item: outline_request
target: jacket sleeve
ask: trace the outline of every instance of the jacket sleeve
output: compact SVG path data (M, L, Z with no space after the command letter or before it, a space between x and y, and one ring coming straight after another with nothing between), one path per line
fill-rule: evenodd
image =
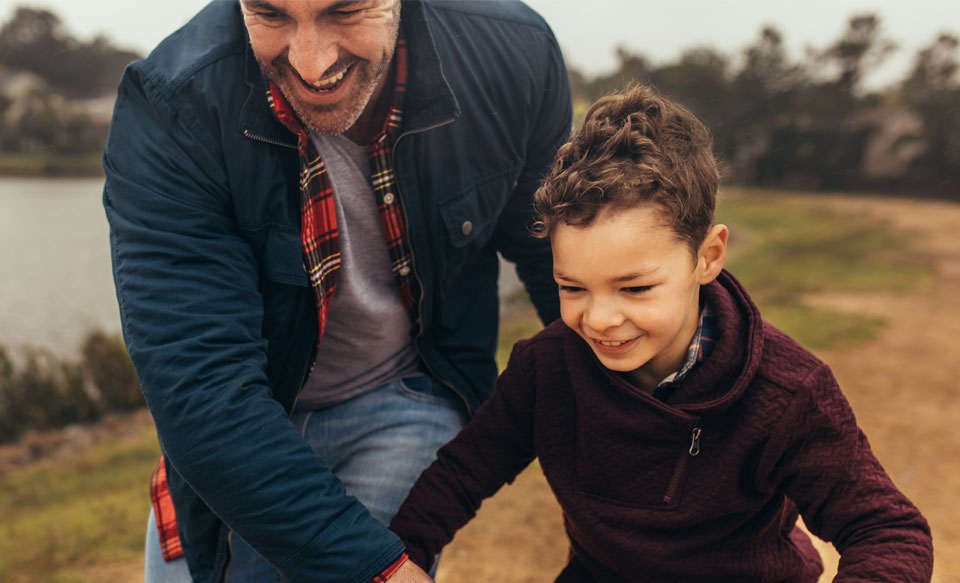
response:
M871 450L866 437L857 425L852 411L828 367L822 365L805 380L805 390L796 395L791 408L781 421L769 445L781 452L770 471L782 491L795 502L809 530L822 539L832 542L841 555L836 582L878 582L883 581L928 582L932 574L932 545L929 526L919 511L893 483Z
M569 82L561 52L553 35L547 30L536 37L542 50L530 55L541 76L537 81L531 96L530 118L532 122L528 139L525 164L518 179L512 196L502 213L495 236L498 249L506 259L516 264L517 273L526 288L542 322L546 325L560 317L557 287L553 278L552 257L549 240L535 238L528 232L533 220L533 195L554 162L556 151L568 139L572 126L572 108Z
M506 483L510 483L535 457L533 442L535 387L523 371L523 354L518 345L514 349L507 367L498 380L492 397L479 409L474 417L456 437L438 451L437 459L422 473L391 523L390 528L399 535L407 546L407 552L411 559L426 571L431 568L435 557L452 539L455 533L474 517L483 500L493 495Z
M403 552L399 539L371 517L362 505L344 493L342 485L299 436L281 405L272 398L266 375L266 343L260 334L264 308L258 286L258 264L234 221L217 128L211 128L189 103L170 104L169 96L151 83L147 73L129 68L121 84L104 161L107 178L103 199L110 226L111 253L124 336L142 385L167 460L212 511L293 582L362 582L383 570Z

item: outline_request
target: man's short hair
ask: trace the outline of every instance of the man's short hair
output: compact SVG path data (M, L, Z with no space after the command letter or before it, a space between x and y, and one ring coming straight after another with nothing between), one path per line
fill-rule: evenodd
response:
M651 87L636 85L621 93L610 94L600 99L590 108L580 129L559 149L555 163L535 197L535 208L538 218L532 229L540 237L548 237L558 224L588 225L603 211L612 211L644 205L654 205L659 208L680 239L689 243L695 253L712 225L719 179L718 165L712 151L712 137L707 127L685 108L659 95Z

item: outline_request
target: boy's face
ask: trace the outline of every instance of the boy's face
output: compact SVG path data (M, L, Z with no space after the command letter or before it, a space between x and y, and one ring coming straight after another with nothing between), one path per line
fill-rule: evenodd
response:
M655 206L602 212L591 224L584 226L558 225L551 235L556 280L559 284L562 321L586 341L604 366L611 370L626 373L632 382L651 393L661 380L681 367L698 324L700 286L713 280L723 266L727 234L726 226L716 225L710 230L694 260L689 244L680 240Z

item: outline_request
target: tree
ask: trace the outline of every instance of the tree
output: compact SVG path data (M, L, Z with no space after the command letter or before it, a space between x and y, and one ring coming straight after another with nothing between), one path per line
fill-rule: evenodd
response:
M88 43L77 40L65 29L58 16L47 10L19 7L12 18L0 28L0 64L10 69L30 71L42 78L50 87L67 98L85 98L101 96L115 89L124 67L130 62L139 57L136 53L115 48L106 38L101 36Z
M920 116L923 126L924 153L915 161L915 168L927 174L928 179L941 183L941 188L949 190L947 183L952 183L954 193L960 178L960 104L960 40L955 36L943 33L930 46L918 52L913 69L903 83L902 90L906 103Z
M872 14L862 14L851 18L843 36L822 52L814 53L817 60L834 73L833 83L837 85L838 95L854 96L861 90L862 82L867 73L883 62L896 48L896 44L882 35L880 18Z
M60 64L68 52L75 47L76 43L64 29L59 17L48 10L18 7L11 19L0 28L0 62L11 69L28 70L48 81L55 79L61 70Z

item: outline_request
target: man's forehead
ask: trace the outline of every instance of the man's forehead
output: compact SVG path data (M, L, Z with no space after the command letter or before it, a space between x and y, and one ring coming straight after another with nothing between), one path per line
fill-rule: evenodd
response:
M249 8L266 8L279 9L296 7L301 9L305 8L317 11L330 11L358 9L385 5L392 6L401 0L239 0L242 5Z

